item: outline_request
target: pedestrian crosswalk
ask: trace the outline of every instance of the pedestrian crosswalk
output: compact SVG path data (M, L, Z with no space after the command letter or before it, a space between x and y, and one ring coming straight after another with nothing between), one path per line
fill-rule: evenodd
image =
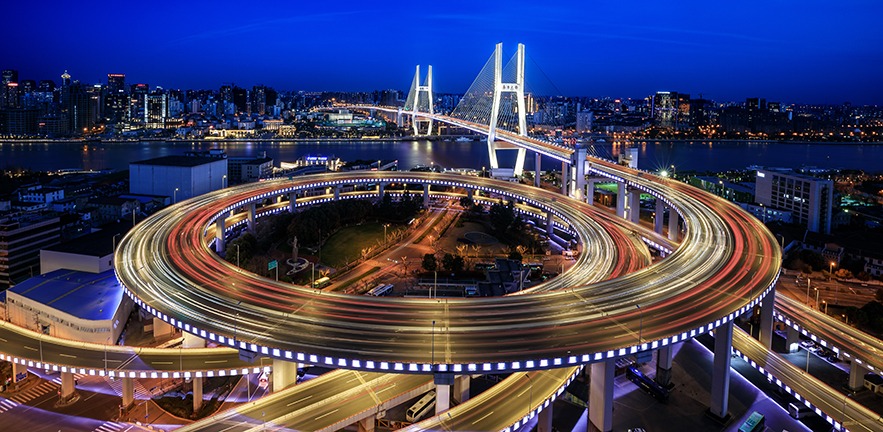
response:
M150 391L146 389L142 383L138 380L134 380L134 397L138 400L143 400L150 399L154 396ZM109 385L118 396L122 396L122 378L109 379L111 378L106 378Z
M59 376L52 379L51 382L52 382L60 386L62 383L62 379L60 375ZM76 382L77 381L85 376L86 375L80 374L74 374L74 378Z
M130 425L126 423L110 422L106 422L93 430L93 432L119 432L129 429Z
M0 414L1 414L14 408L19 405L15 402L10 400L0 398Z
M42 381L41 383L35 386L19 392L9 398L13 401L22 404L42 396L49 393L53 393L59 390L60 386L52 382Z

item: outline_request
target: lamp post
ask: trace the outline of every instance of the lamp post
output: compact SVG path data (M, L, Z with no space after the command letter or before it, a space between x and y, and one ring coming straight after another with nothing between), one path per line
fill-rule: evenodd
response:
M315 288L315 262L311 262L311 288Z
M807 287L806 298L806 302L809 306L810 303L809 301L809 297L810 287L811 285L809 277L807 277Z
M642 338L643 318L643 312L639 304L635 305L639 313L639 345L642 344L643 339Z
M236 261L237 267L240 267L240 246L238 243L234 245L236 247L237 253L237 259Z
M828 310L828 302L827 304L826 300L822 300L822 304L823 303L825 307L824 308L824 312L827 316Z
M385 224L383 225L384 229L384 245L386 245L387 241L387 229L389 226L389 224Z
M820 308L819 297L819 290L818 288L814 288L814 290L816 294L816 309L822 309Z
M830 277L833 277L833 268L836 262L832 261L830 262L829 263L829 273Z
M437 296L437 270L435 270L433 271L434 275L434 280L433 289L430 293L430 298L434 298L433 293L434 291L434 295Z
M227 175L223 175L222 178L223 184L223 188L226 188L227 186Z
M431 368L433 372L435 371L434 350L434 334L435 320L432 321L431 340Z
M174 190L173 195L173 204L176 204L177 200L177 193L179 190L180 189L176 187Z

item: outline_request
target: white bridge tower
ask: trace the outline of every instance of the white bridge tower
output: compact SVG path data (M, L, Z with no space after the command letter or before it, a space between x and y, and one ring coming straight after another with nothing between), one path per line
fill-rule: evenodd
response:
M410 111L412 116L412 125L415 136L419 136L418 119L420 113L434 114L432 86L432 65L427 65L427 74L424 82L421 86L420 73L420 66L417 65L413 81L404 108L405 111ZM433 122L431 118L424 118L428 123L426 135L431 135Z
M502 43L497 43L494 54L494 79L493 96L489 128L487 140L491 169L499 168L496 150L504 148L496 141L496 134L497 124L500 112L501 98L503 93L514 93L517 101L518 135L527 136L525 101L524 92L524 66L525 60L523 44L518 44L516 56L515 83L502 82L503 69L502 64ZM518 151L514 171L514 175L522 176L526 152L526 149L520 147L508 146L504 149L513 149Z

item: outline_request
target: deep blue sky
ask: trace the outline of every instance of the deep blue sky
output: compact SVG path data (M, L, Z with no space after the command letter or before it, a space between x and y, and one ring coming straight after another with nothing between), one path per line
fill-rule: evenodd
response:
M127 83L144 82L169 88L213 88L232 82L242 86L265 84L281 89L358 91L388 88L408 89L415 64L433 64L437 91L464 93L499 41L509 57L518 42L526 43L527 54L565 95L642 97L660 90L680 91L721 101L758 97L789 103L826 103L883 104L883 0L814 1L754 0L736 2L698 1L479 1L350 1L208 2L184 1L135 2L113 1L41 2L13 1L3 5L4 42L0 46L0 68L19 69L21 79L58 78L66 68L74 78L89 83L106 81L107 72L126 73Z

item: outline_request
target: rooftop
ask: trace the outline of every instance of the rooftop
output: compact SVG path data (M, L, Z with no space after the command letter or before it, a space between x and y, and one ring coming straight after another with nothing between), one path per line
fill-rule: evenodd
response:
M103 225L100 230L65 242L57 245L46 248L46 250L80 255L99 257L103 257L112 254L113 250L114 237L119 235L117 241L121 240L122 236L131 229L132 223L124 221Z
M172 155L157 158L134 162L129 163L135 165L171 166L178 167L194 167L219 161L224 159L212 157L198 156L188 156Z
M116 278L113 270L97 274L60 269L46 274L30 278L16 285L8 290L21 296L79 318L89 320L108 320L112 319L122 301L123 289Z

